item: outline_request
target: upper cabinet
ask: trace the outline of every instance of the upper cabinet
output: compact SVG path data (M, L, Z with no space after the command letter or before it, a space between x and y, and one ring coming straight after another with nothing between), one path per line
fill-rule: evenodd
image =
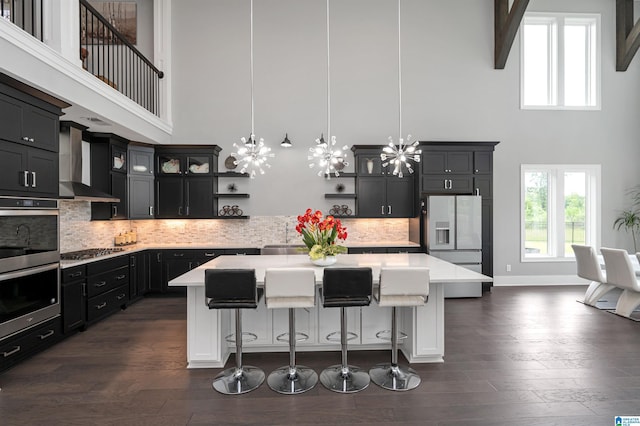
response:
M53 105L39 98L23 92L10 85L0 82L0 196L21 196L57 198L59 194L59 162L58 158L59 144L59 117L62 113L60 108L67 105L54 99L59 105Z
M154 150L153 146L131 143L128 144L128 174L127 178L128 184L128 215L129 219L150 219L154 218L155 201Z
M427 150L422 152L422 174L467 174L472 172L473 168L473 152L469 151L433 151Z
M110 194L121 200L116 203L95 202L91 203L92 215L92 220L119 220L128 218L128 202L127 173L128 161L127 140L113 134L93 133L90 138L91 148L91 186L99 190Z

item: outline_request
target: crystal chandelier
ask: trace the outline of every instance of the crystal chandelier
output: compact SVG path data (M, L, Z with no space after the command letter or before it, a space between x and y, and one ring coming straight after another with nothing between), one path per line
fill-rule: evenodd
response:
M270 152L271 148L265 146L263 138L259 139L258 143L256 143L254 134L252 133L248 140L244 137L241 138L242 145L239 145L233 142L233 146L236 148L236 152L230 154L235 157L234 164L237 165L241 164L240 173L244 173L250 170L249 174L250 178L255 178L257 169L261 175L265 173L264 168L271 168L270 164L267 162L267 158L273 158L274 154Z
M399 140L398 145L395 145L392 137L388 137L389 143L383 148L383 152L380 155L382 162L382 167L393 166L393 175L403 179L403 168L406 168L410 174L414 172L410 161L420 162L421 156L421 150L417 149L419 142L417 141L411 142L411 134L406 139L406 143L402 136L402 78L401 55L401 0L398 0L398 63L399 119Z
M330 178L332 173L335 177L339 177L339 172L349 165L345 160L348 148L347 144L341 148L335 148L336 143L336 137L331 135L331 115L330 106L331 102L330 69L330 25L329 18L330 14L329 5L329 0L326 0L326 12L327 56L327 129L330 142L326 143L322 133L321 137L315 140L316 145L309 149L310 154L307 159L312 161L309 165L310 169L317 165L319 168L318 176L323 176Z
M342 149L335 149L336 137L332 136L329 143L325 142L323 137L316 139L316 146L309 149L310 154L307 159L312 161L309 165L310 169L317 165L320 169L317 176L325 176L329 178L333 174L337 177L339 177L339 171L350 164L345 161L346 154L342 152L348 150L348 146L345 145Z
M411 138L409 134L406 140L406 145L404 139L400 138L397 146L393 143L393 138L389 136L389 144L383 148L383 151L380 156L383 162L382 167L392 166L393 170L392 174L396 175L400 178L404 177L403 170L403 165L412 174L414 171L409 160L415 161L416 163L420 162L421 156L421 149L416 149L419 143L418 141L410 142Z
M242 145L232 143L236 151L230 154L237 159L233 161L235 165L241 164L240 174L249 171L250 178L255 178L257 170L263 175L265 172L264 168L271 168L266 159L275 157L274 153L270 153L271 149L265 145L263 138L259 138L257 144L254 132L254 59L253 8L253 0L251 0L250 5L250 69L251 91L251 133L248 140L244 137L241 138Z

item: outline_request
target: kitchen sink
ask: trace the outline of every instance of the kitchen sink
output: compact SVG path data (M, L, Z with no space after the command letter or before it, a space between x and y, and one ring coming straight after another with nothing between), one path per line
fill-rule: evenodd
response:
M269 245L266 245L261 248L260 255L282 255L301 254L305 254L308 250L305 245L291 244L273 244Z

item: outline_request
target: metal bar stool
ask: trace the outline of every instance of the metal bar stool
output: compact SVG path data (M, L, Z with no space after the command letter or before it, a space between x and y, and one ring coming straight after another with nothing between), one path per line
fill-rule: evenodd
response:
M267 378L267 383L272 390L284 394L297 394L305 392L313 388L318 383L318 375L314 370L306 366L296 365L295 350L296 342L306 340L310 337L303 333L297 333L295 327L295 308L313 308L315 304L315 271L310 268L267 268L265 276L265 300L268 309L289 308L289 332L278 335L275 340L289 342L289 365L281 367L271 372Z
M257 337L254 333L242 333L242 324L241 309L256 309L262 294L262 289L256 289L255 269L206 269L205 274L205 289L206 303L209 309L235 309L235 335L226 336L226 340L236 344L236 366L225 370L216 376L212 384L214 389L223 394L243 394L258 388L265 379L265 373L259 368L242 364L242 351L243 335L249 335L254 341Z
M320 381L329 390L342 393L352 393L360 391L366 388L370 381L369 374L358 367L349 365L347 359L347 348L348 334L354 334L347 332L347 319L346 308L367 306L371 303L372 287L372 268L362 267L364 268L328 268L324 270L322 294L324 307L339 307L341 311L341 325L340 334L342 363L338 365L331 366L322 371L320 375ZM337 333L331 333L327 339L332 335Z
M397 362L398 350L398 340L407 337L403 332L398 337L397 314L397 307L410 307L424 305L428 299L430 278L428 267L404 267L400 268L381 268L379 288L375 295L379 305L383 307L388 306L392 307L392 315L391 336L392 350L391 363L379 364L370 369L369 374L374 383L388 390L403 391L414 389L420 384L421 379L417 373L409 367L399 366ZM379 338L388 333L389 329L375 334Z

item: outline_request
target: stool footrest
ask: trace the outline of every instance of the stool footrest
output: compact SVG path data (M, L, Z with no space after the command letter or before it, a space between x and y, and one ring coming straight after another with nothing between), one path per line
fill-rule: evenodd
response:
M336 331L331 333L326 336L326 340L334 342L340 342L341 340L341 333L340 331ZM347 332L347 341L353 340L357 338L359 336L355 333L351 332Z
M246 332L242 332L242 334L241 338L243 343L246 342L252 342L258 339L258 336L254 333ZM236 338L235 333L233 333L226 336L225 337L225 341L229 342L230 343L234 343L236 342ZM246 339L243 337L247 336L248 338Z
M376 338L383 340L391 341L391 335L392 331L390 330L382 330L375 334ZM407 338L409 336L405 333L400 331L398 331L397 341L401 341Z
M296 342L300 342L305 341L309 339L309 335L305 333L300 332L296 332L295 335L295 340ZM289 334L290 333L286 332L276 336L276 340L280 342L289 342Z

